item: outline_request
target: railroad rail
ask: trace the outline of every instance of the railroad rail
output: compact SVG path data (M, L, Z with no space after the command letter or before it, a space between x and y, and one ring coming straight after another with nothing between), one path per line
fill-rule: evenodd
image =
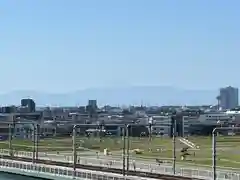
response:
M127 173L128 175L133 176L143 177L150 178L165 180L204 180L202 179L189 177L177 176L162 174L148 172L144 172L138 171L129 170ZM77 164L75 168L91 170L96 171L108 172L109 173L122 174L122 169L113 168L107 167L96 166L88 165ZM34 164L35 163L50 165L52 165L64 167L73 167L73 164L68 162L60 162L47 160L37 159L38 160L34 160ZM19 161L28 162L33 162L33 161L31 158L21 157L13 157L5 155L1 155L1 158L4 159Z

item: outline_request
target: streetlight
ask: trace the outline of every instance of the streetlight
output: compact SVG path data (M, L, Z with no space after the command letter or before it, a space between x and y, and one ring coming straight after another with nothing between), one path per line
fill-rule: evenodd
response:
M217 179L216 168L216 135L217 131L222 130L239 130L240 128L240 127L216 127L218 128L214 128L212 132L212 164L213 176L213 180L216 180Z

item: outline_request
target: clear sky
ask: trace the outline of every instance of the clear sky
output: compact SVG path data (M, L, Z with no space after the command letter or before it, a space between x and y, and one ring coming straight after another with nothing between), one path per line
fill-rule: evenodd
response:
M139 85L153 85L182 87L188 89L216 89L224 85L240 86L240 22L240 0L235 0L0 0L0 65L1 87L0 92L6 92L14 90L32 90L52 92L65 92L95 87L109 87Z

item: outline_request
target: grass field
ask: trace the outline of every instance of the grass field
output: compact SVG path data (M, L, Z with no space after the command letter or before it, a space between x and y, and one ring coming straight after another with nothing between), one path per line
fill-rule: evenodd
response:
M170 159L171 162L172 154L172 139L168 138L161 138L153 137L151 141L147 138L136 138L130 137L130 154L132 157L141 158L147 160L155 160L156 158L164 160L165 159ZM240 168L240 136L218 136L217 139L217 166L227 167ZM176 157L178 162L184 163L188 163L200 165L212 165L212 141L211 137L189 137L188 139L200 147L196 150L189 149L189 155L185 161L180 160L181 149L187 146L176 140ZM78 151L98 151L103 152L104 148L108 148L112 155L120 156L123 146L123 140L119 137L106 137L101 139L101 142L99 138L95 138L77 137L77 143ZM72 138L52 138L50 139L41 139L39 143L39 151L57 151L61 153L61 151L72 151ZM21 140L13 139L12 144L13 150L24 151L32 151L33 147L32 141L26 140ZM0 149L8 149L8 141L0 141ZM137 148L143 153L139 154L134 153Z

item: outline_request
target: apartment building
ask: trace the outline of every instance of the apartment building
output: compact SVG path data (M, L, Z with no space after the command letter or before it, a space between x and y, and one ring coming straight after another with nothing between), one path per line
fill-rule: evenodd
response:
M153 123L152 129L152 133L157 135L170 136L172 131L171 130L171 116L156 116L156 115L151 117L152 119L152 125Z

